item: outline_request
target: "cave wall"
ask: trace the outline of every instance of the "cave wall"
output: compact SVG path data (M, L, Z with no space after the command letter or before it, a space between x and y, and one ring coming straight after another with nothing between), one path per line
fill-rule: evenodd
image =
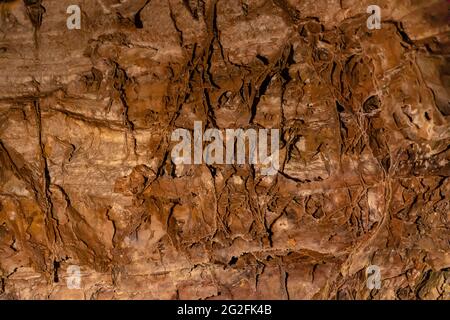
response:
M448 2L444 1L254 0L101 0L0 1L0 299L450 299L450 183L450 91ZM195 121L202 121L204 128L280 129L280 168L275 176L262 175L258 165L175 164L171 158L171 133L178 128L193 129ZM374 3L381 8L381 29L368 30L366 8ZM81 8L81 29L67 29L67 7L76 4ZM369 265L380 266L381 288L367 289L366 270ZM67 286L73 265L80 269L80 288Z

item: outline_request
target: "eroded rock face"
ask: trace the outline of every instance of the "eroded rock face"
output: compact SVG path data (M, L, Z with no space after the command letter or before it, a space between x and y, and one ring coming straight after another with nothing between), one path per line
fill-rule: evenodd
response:
M450 299L450 220L449 31L446 1L416 1L226 0L114 0L29 0L25 1L0 1L0 297L6 299L57 299L64 298L109 299L369 299ZM264 176L252 165L173 165L171 133L178 128L192 129L196 120L208 128L280 128L280 170L275 176ZM82 11L81 30L66 29L66 8L78 3ZM368 30L366 8L372 4L381 6L382 29ZM381 289L367 289L366 268L373 264L381 270ZM68 286L73 266L81 270L80 289Z

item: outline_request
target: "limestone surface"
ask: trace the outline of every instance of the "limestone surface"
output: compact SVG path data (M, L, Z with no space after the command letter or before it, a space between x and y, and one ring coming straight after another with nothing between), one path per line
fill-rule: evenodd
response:
M448 0L0 0L0 299L450 299L450 36ZM173 131L179 128L193 130L195 121L201 121L205 129L280 129L280 166L276 175L263 176L257 164L175 164L171 156ZM381 10L381 28L369 30L367 6L378 5ZM68 29L68 6L78 5L81 10L81 29ZM368 266L379 267L380 288L370 288Z

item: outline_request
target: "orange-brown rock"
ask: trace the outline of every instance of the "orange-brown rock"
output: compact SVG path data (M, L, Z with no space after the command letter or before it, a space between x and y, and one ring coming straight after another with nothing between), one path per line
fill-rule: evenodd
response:
M0 1L0 299L450 299L450 82L448 1L364 0L360 1L290 0L40 0ZM253 165L175 165L171 158L171 133L178 128L192 129L195 121L202 121L206 128L280 128L280 168L275 176L262 176ZM381 7L381 29L368 30L366 8L373 3ZM81 29L68 30L66 8L77 3L81 9ZM380 267L381 288L368 289L365 272L371 264ZM80 289L68 286L70 265L80 267Z

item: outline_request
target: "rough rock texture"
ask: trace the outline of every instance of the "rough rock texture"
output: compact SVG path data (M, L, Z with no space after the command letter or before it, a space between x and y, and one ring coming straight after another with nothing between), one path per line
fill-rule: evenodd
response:
M447 2L426 0L129 0L1 0L0 31L0 297L6 299L434 299L450 299L450 120L450 46ZM194 120L201 120L206 128L281 128L281 168L276 176L263 176L251 165L173 165L170 155L172 131L177 128L192 129ZM66 29L66 8L75 3L83 10L81 30ZM381 6L382 28L368 31L366 8L373 3ZM369 290L366 285L366 267L377 264L381 270L381 289ZM81 267L81 289L69 289L66 282L69 265Z

